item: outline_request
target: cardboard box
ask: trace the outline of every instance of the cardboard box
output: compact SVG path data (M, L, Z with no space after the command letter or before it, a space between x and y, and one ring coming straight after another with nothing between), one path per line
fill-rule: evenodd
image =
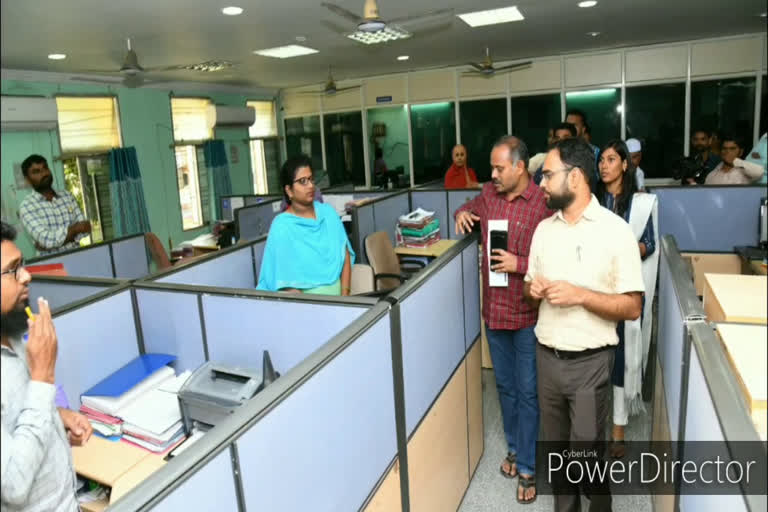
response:
M693 273L694 286L698 296L702 296L704 287L704 273L723 274L741 274L742 267L741 258L736 254L708 253L681 253L682 259L690 263Z
M85 446L72 447L73 463L77 474L112 490L108 499L81 504L81 509L86 512L101 512L140 483L165 464L163 457L123 442L112 442L93 435Z
M765 325L768 320L768 294L767 290L768 280L767 276L716 274L705 273L704 278L703 305L707 318L711 322L747 323Z

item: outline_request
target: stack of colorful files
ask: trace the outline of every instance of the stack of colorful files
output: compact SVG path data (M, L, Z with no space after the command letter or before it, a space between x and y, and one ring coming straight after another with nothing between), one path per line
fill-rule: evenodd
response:
M178 376L168 364L174 360L174 356L162 354L147 354L134 360L96 385L81 396L81 412L87 416L96 432L107 438L133 444L155 453L163 454L173 449L185 439L184 430L177 395L179 389L191 372L186 372Z
M434 217L435 212L431 212L418 208L418 209L406 215L400 216L398 220L398 225L396 229L396 237L397 245L412 248L423 248L428 247L440 240L440 227L439 220Z

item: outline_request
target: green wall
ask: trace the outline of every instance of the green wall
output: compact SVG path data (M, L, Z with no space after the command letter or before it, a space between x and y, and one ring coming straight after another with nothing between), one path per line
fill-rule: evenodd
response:
M21 95L52 96L57 94L86 95L116 95L119 103L123 147L136 146L143 182L151 229L168 248L169 238L173 246L208 231L210 227L182 232L182 220L177 187L174 155L170 147L173 142L169 91L143 88L132 89L110 86L5 80L1 82L2 95ZM0 136L0 153L2 169L2 190L3 216L21 228L18 218L19 205L30 189L15 191L13 168L14 163L21 163L29 154L38 153L47 158L52 168L56 188L63 188L63 169L61 163L52 159L60 154L57 132L46 132L3 132ZM216 136L224 140L227 147L233 193L253 193L247 128L221 128L216 130ZM209 97L218 105L245 106L246 100L267 99L262 96L199 91L193 92L175 92L176 96ZM19 245L27 259L35 254L32 244L20 228ZM231 162L231 146L237 148L238 163Z

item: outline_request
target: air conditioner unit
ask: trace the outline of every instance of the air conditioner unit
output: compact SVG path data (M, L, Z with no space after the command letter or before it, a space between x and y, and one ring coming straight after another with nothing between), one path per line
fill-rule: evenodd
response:
M217 106L215 108L215 126L250 126L254 124L255 120L255 109L252 107Z
M0 101L1 118L0 131L33 131L52 130L57 128L58 118L57 104L55 98L37 97L1 96Z

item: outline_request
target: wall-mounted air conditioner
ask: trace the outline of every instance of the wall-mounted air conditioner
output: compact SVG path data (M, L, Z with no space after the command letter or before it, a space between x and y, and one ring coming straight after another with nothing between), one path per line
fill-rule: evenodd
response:
M56 129L58 120L56 100L54 98L38 97L2 96L0 100L0 130L5 131L39 131Z
M255 109L251 107L221 106L217 105L215 108L215 126L251 126L255 121Z

